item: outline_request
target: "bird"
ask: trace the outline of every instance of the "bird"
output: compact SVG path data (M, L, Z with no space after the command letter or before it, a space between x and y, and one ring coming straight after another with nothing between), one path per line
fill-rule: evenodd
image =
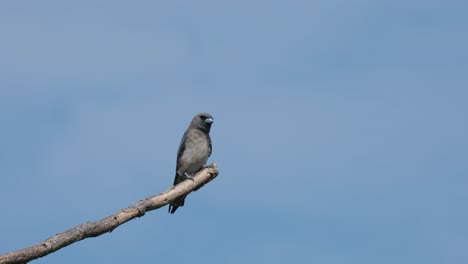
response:
M188 179L192 179L192 176L201 170L206 163L212 152L212 142L209 134L214 120L212 115L208 113L200 113L194 116L189 126L183 135L177 152L176 171L174 182L174 186ZM170 202L169 207L169 213L173 214L179 207L183 207L187 195L184 196Z

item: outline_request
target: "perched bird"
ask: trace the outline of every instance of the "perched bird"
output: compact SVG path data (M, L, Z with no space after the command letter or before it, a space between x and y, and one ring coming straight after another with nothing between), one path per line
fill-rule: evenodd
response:
M206 163L212 151L212 146L211 139L209 135L212 123L215 121L210 113L200 113L193 118L189 126L185 132L181 140L177 155L176 175L174 181L174 186L187 179L191 179L194 174L201 170ZM186 195L170 202L169 211L172 215L176 211L179 206L184 206Z

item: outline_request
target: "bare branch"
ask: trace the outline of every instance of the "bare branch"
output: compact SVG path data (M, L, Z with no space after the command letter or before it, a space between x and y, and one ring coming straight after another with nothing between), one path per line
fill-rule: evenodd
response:
M0 264L15 263L24 263L47 255L71 244L90 237L95 237L112 231L119 226L137 217L143 216L145 212L157 209L166 205L173 200L191 192L207 183L216 177L219 173L216 164L214 163L199 172L193 177L193 181L187 180L171 188L160 194L146 198L114 214L95 222L87 222L70 229L32 246L16 251L5 254L0 256Z

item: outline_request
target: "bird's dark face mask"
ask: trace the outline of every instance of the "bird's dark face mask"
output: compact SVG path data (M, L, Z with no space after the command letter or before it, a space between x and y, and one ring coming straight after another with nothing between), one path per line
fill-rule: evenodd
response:
M208 133L210 132L211 126L214 121L213 117L211 115L207 115L201 114L199 117L201 122L199 122L199 128Z

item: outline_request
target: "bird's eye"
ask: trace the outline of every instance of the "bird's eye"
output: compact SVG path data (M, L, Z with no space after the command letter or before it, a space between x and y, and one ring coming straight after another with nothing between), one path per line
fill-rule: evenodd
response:
M199 117L203 120L205 120L207 117L203 115L202 115Z

